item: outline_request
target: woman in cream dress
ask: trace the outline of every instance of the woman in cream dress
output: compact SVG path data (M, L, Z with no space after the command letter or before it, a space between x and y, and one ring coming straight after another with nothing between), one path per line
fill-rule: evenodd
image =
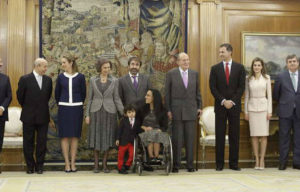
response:
M263 60L260 58L255 58L252 62L250 74L246 77L245 96L245 119L249 121L250 133L254 153L256 162L255 169L264 169L264 160L267 144L267 137L269 134L269 121L272 115L272 100L271 83L270 76L266 74ZM259 153L259 139L260 141L260 156Z

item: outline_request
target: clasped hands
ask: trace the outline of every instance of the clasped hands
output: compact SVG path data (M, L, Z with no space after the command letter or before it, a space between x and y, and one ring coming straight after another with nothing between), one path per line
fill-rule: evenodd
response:
M226 100L223 102L223 106L227 109L231 109L233 106L234 105L232 100Z

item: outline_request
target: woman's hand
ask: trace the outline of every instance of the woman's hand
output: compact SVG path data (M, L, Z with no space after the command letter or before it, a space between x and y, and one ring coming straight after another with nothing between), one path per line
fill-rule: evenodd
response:
M147 127L147 131L149 131L153 129L152 127Z
M161 129L157 129L158 132L162 132Z
M245 120L249 121L249 115L246 113L244 117L245 119Z
M86 117L85 120L86 124L89 125L90 123L90 117Z
M267 113L267 120L270 120L272 116L273 115L269 113L268 115Z

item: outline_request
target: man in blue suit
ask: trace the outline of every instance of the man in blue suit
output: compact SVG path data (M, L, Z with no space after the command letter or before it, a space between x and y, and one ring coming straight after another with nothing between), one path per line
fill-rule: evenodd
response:
M2 152L3 136L4 136L5 122L6 121L8 120L8 107L12 99L11 87L9 77L1 73L0 74L0 153ZM3 65L3 63L1 57L0 60L0 73ZM0 172L1 174L1 170L0 168Z
M292 55L288 55L286 59L287 70L278 75L275 81L274 88L273 98L278 102L279 130L280 148L279 166L279 170L285 170L287 165L288 157L290 142L290 134L291 128L293 131L294 140L293 159L293 169L300 169L300 91L299 84L300 86L299 62L299 58L294 54Z

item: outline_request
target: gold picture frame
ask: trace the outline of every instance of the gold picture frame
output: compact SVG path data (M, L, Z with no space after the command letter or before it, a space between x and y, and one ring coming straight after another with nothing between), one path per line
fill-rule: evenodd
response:
M241 51L242 61L245 67L248 72L250 69L252 60L256 57L260 57L264 60L267 73L271 76L271 79L274 79L277 75L279 73L285 69L286 64L285 60L287 55L294 54L300 57L300 33L271 33L263 32L265 33L259 32L242 32L241 37L241 44L242 48Z

